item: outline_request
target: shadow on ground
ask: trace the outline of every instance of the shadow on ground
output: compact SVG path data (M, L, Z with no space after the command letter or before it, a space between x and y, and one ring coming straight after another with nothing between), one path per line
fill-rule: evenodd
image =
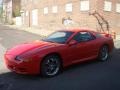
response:
M0 90L22 90L43 90L67 90L65 89L74 90L79 89L84 90L88 89L93 90L114 90L112 89L118 90L120 89L119 85L120 81L120 77L119 79L120 73L120 59L119 61L120 55L120 49L115 49L112 54L109 60L105 62L94 61L94 60L91 62L87 62L79 64L76 64L71 66L67 68L59 75L55 77L51 78L44 78L38 75L22 75L16 74L12 72L8 72L1 74L0 75Z
M94 60L91 62L87 62L79 64L73 65L67 68L59 75L55 77L51 78L44 78L38 75L31 75L33 76L27 75L22 75L16 74L12 72L5 72L1 74L0 75L0 90L120 90L120 68L120 59L119 61L120 55L120 48L115 48L113 51L109 60L105 62L94 61ZM23 31L10 30L10 28L2 26L1 28L4 28L4 30L1 29L0 32L0 36L2 39L0 40L0 44L1 44L6 48L8 48L16 44L22 43L28 41L36 40L37 39L41 39L41 37L27 32ZM1 33L4 32L4 34ZM8 39L9 37L9 41Z

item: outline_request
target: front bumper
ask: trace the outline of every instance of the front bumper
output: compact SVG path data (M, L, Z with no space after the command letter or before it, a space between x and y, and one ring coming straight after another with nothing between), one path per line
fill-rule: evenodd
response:
M38 60L33 61L35 60L33 60L28 62L20 61L16 61L14 58L16 57L12 55L6 55L4 56L6 65L8 69L19 74L31 74L29 75L35 74L39 74L40 72L40 65Z

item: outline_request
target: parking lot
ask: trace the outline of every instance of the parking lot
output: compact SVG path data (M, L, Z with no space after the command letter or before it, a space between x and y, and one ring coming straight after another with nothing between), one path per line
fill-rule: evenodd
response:
M18 30L12 29L2 25L0 25L0 90L120 90L120 40L115 40L115 48L111 54L111 55L110 59L106 62L102 62L94 61L80 64L74 65L65 69L61 74L55 77L51 78L43 78L38 75L32 76L24 75L20 75L10 72L5 66L3 60L4 59L3 56L5 51L15 45L18 44L35 40L39 40L43 37L41 35L41 37L37 35L20 30Z

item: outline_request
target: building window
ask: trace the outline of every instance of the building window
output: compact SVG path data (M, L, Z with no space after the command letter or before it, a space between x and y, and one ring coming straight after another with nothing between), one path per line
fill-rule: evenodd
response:
M58 7L57 6L53 6L52 9L52 13L57 13L58 11Z
M72 3L69 3L65 5L65 11L68 12L72 12Z
M88 11L90 9L90 5L89 0L83 0L85 1L80 1L80 11Z
M104 11L111 11L112 9L112 2L108 1L105 1L104 4Z
M45 7L44 10L44 14L48 14L48 7Z
M120 13L120 3L119 3L117 4L116 5L116 12Z

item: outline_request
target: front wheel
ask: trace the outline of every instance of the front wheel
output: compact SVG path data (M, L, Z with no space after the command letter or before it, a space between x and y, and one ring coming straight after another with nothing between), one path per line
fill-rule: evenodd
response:
M56 75L60 72L61 67L61 63L60 58L56 55L50 55L46 57L45 58L41 64L41 72L42 76L48 77L52 77Z
M106 45L102 47L99 52L98 59L101 61L107 61L107 60L109 56L109 50L108 45L107 47Z

